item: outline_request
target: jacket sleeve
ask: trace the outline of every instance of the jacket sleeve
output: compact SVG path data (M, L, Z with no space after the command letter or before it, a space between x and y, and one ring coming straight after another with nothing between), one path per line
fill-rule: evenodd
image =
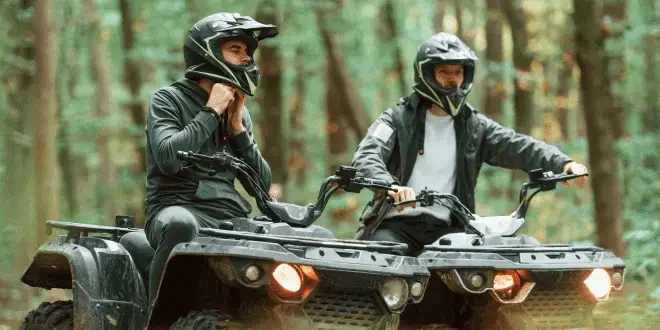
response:
M267 189L270 189L272 178L271 170L267 162L261 155L258 147L253 138L252 125L251 118L247 109L244 106L242 122L245 128L244 132L230 138L229 140L233 149L237 154L238 157L243 159L259 176ZM246 184L240 176L238 178L251 196L255 197L255 192L248 188L251 186Z
M198 152L203 144L210 138L218 125L218 122L213 115L207 112L200 111L192 121L185 126L182 125L181 112L167 95L167 91L162 89L154 93L150 104L147 122L147 132L151 149L157 165L160 171L168 175L173 175L177 173L181 170L181 163L176 157L177 151L189 151Z
M396 130L392 118L392 109L388 109L378 117L376 121L369 127L367 134L357 147L352 163L365 177L390 182L394 184L399 184L398 179L389 173L386 165L394 149L396 141Z
M545 171L551 170L556 173L562 173L564 165L572 160L556 147L535 139L529 136L517 133L511 129L504 127L492 120L480 114L479 115L480 119L485 123L484 147L484 159L488 164L512 169L518 169L527 172L541 167Z

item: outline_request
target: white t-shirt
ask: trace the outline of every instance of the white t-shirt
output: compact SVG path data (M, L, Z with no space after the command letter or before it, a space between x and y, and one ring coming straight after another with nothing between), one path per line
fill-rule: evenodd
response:
M425 188L431 189L441 193L453 193L456 179L456 141L453 116L438 116L427 111L425 125L424 150L423 155L417 154L416 161L409 180L405 186L413 188L416 194ZM442 206L435 204L430 207L422 207L418 204L416 208L408 207L399 213L394 206L389 210L384 219L400 216L416 216L422 213L432 215L437 218L449 221L450 210Z

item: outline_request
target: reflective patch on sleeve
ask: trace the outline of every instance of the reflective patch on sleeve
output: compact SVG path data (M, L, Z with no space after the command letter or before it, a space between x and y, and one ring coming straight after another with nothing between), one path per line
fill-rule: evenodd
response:
M377 125L372 134L374 137L384 143L387 143L389 140L394 131L391 127L386 124L381 123Z

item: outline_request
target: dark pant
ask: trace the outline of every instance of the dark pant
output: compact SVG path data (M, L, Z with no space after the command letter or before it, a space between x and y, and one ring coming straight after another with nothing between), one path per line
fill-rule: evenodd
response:
M166 263L172 250L177 244L192 241L198 234L200 226L194 214L189 210L183 207L177 206L170 206L161 210L147 225L145 229L146 236L151 246L156 250L151 264L149 278L149 301L152 302L157 292Z
M163 209L152 219L148 222L144 232L137 232L126 234L121 238L120 242L132 256L139 271L145 280L144 284L148 286L149 302L153 302L168 258L174 247L179 243L192 241L198 235L199 227L197 217L188 209L178 206L170 206Z
M385 241L403 243L407 244L408 248L403 255L411 256L415 256L421 252L425 245L429 245L446 234L463 231L459 228L449 227L447 223L431 216L422 214L418 216L398 217L383 220L381 224L367 240L372 241Z
M146 290L149 291L148 283L151 264L155 251L151 246L144 232L142 231L128 233L122 236L119 242L120 242L132 257L135 265L143 281Z

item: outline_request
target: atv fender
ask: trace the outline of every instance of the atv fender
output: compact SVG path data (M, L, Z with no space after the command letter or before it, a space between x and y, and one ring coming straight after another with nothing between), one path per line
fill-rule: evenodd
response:
M114 241L95 237L81 237L67 241L66 236L60 236L56 242L49 242L42 245L22 278L22 282L33 287L71 289L73 297L74 311L74 329L143 329L147 318L147 305L145 289L139 274L129 254L121 245Z

